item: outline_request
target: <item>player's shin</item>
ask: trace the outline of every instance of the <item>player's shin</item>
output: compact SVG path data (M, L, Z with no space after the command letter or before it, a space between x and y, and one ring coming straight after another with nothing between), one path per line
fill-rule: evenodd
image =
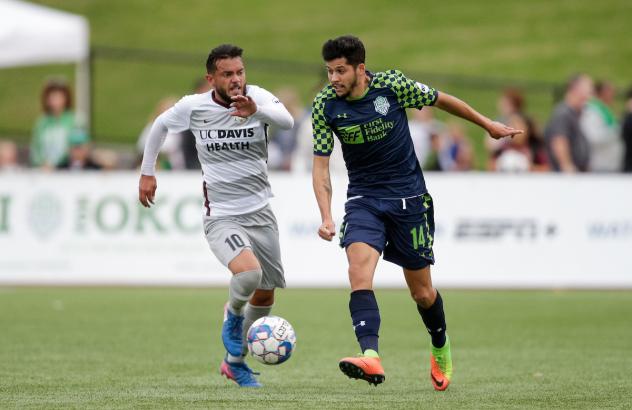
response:
M378 350L378 338L380 323L381 320L378 306L373 290L358 290L351 293L349 305L353 326L363 354L377 354Z
M418 311L425 325L427 330L431 337L432 345L437 348L440 348L444 346L446 341L446 324L442 298L439 292L437 290L436 298L432 306L426 309L417 304Z
M225 319L222 328L222 340L227 352L227 362L232 363L243 362L242 351L243 336L242 338L244 316L243 314L244 306L256 289L260 282L263 272L259 269L255 269L234 274L230 281L229 290L229 300L226 306Z
M250 297L259 285L262 276L262 272L259 268L254 270L240 272L233 275L230 281L229 290L228 310L234 315L243 316L243 309Z
M243 334L243 338L242 356L244 356L248 353L247 340L246 336L249 329L252 324L258 319L265 316L269 316L272 309L273 305L267 306L257 306L247 303L244 311Z

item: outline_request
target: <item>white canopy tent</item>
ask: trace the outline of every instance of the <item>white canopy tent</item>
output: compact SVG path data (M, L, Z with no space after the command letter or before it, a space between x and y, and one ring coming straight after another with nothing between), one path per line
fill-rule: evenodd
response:
M59 63L76 63L76 111L80 119L88 126L90 107L90 68L89 23L85 17L17 0L0 0L0 68Z

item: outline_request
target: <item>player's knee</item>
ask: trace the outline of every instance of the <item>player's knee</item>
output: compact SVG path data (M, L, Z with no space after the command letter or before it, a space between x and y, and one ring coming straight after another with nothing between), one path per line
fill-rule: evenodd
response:
M235 292L244 295L249 295L253 294L259 285L262 277L262 273L261 269L254 269L246 271L240 272L234 275L231 281L231 289L234 288Z
M411 296L416 303L422 307L425 308L432 306L436 297L435 289L431 286L427 287L422 287L411 289Z

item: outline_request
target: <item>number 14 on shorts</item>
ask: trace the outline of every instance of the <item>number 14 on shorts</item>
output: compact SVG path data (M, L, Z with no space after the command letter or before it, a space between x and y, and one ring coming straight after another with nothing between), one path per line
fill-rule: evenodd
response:
M419 248L432 248L432 235L426 235L426 230L423 224L418 227L413 227L410 231L412 238L412 242L414 250L419 250Z

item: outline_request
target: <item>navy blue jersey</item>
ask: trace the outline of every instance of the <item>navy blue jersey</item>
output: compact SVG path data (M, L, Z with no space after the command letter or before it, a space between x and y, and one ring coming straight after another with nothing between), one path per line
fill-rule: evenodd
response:
M334 142L332 131L339 139L349 176L348 197L361 196L380 198L401 198L424 194L426 190L423 174L415 155L405 108L421 108L435 103L439 93L434 89L405 77L400 71L391 70L374 74L368 73L370 80L367 92L363 97L356 99L338 98L331 84L327 86L313 99L312 116L314 155L327 156L331 154Z

